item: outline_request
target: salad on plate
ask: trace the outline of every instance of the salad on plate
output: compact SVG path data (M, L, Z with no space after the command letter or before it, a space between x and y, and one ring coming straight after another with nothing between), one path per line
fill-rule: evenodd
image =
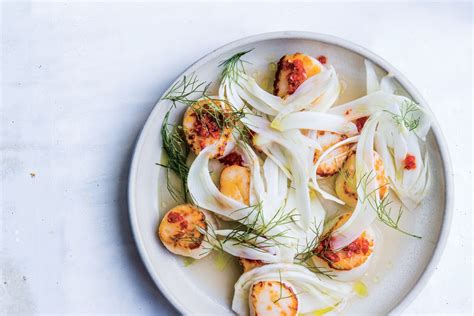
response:
M271 84L263 84L248 72L245 58L252 51L242 51L219 63L221 72L218 88L199 80L198 75L185 76L170 88L163 98L170 105L161 129L163 148L168 160L159 164L167 170L167 189L176 202L174 207L167 211L159 224L157 235L165 247L174 254L199 260L214 252L225 252L239 260L243 271L235 286L231 309L239 315L318 315L341 312L352 298L362 296L366 288L360 280L377 255L384 237L374 223L379 222L416 240L422 237L405 229L400 222L405 210L414 210L425 196L429 182L428 156L422 145L430 128L430 117L426 110L409 98L398 93L396 79L389 74L381 77L372 63L366 59L366 95L346 103L337 104L345 85L330 62L330 56L314 57L300 53L284 55L273 67ZM173 125L167 121L172 110L184 112L182 123Z

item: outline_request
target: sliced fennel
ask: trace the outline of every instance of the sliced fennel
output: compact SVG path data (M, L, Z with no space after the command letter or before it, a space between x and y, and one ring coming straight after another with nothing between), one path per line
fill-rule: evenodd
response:
M271 123L271 127L277 130L282 131L293 129L305 129L327 131L343 134L351 133L356 133L357 131L355 124L338 115L316 112L296 112L287 115L280 121L275 120Z
M341 116L351 121L362 117L369 116L377 112L384 111L390 111L396 114L399 114L399 105L410 100L406 97L394 95L383 91L377 91L362 97L341 105L335 106L329 109L327 113Z
M243 233L239 234L234 230L226 229L228 230L214 230L216 236L214 245L217 247L223 247L220 249L236 257L244 258L252 260L259 260L270 263L281 262L280 249L272 240L269 240L264 237L254 234L245 232L245 240L242 240ZM225 241L219 238L221 237L226 237Z
M375 67L370 61L366 60L364 60L366 71L366 84L367 94L373 93L374 92L380 90L380 85L377 74L376 73Z
M234 295L232 305L233 311L240 315L246 315L248 312L248 300L249 292L253 284L260 281L279 281L292 285L296 290L299 308L299 313L308 313L320 309L332 307L339 311L354 294L351 283L335 281L322 277L299 265L278 263L262 266L245 273L241 276L235 285Z
M356 207L348 221L332 233L331 246L334 249L339 249L346 246L361 235L370 225L377 216L376 212L372 208L373 203L380 201L379 192L379 185L376 177L376 173L374 163L374 143L375 131L378 124L380 116L376 114L370 117L363 129L357 144L356 155L356 178L358 199Z
M249 215L251 209L246 205L230 198L221 193L212 180L210 175L208 166L210 157L215 149L215 145L211 145L202 150L193 162L190 168L188 176L188 184L189 193L194 203L199 206L222 216L237 220Z

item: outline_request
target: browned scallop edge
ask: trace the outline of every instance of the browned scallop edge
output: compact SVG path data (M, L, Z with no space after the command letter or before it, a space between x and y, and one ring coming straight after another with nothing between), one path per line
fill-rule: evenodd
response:
M281 57L277 65L277 70L275 74L275 78L273 86L273 93L274 95L278 95L279 91L279 88L280 74L283 69L283 63L286 56L287 55L285 55Z

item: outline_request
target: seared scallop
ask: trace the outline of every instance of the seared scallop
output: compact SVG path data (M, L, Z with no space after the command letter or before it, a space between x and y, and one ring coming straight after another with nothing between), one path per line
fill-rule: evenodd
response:
M350 217L352 213L345 213L337 218L335 222L331 227L328 232L319 244L314 250L315 256L313 259L318 266L318 258L323 260L332 268L336 270L350 270L364 264L368 259L372 252L374 241L373 237L369 235L367 231L365 231L356 239L351 243L343 248L338 250L331 249L330 244L330 234L336 229L342 226Z
M243 267L244 273L256 268L260 267L266 264L263 261L259 260L254 260L243 258L239 258L239 262L242 267Z
M342 167L347 158L352 151L351 148L351 144L347 144L337 148L329 153L323 160L319 165L316 172L318 176L323 177L328 177L333 175L337 173ZM323 150L315 150L313 162L315 163L323 153L325 151L332 146L337 143L347 138L347 135L324 131L317 131L317 139Z
M347 159L335 181L335 190L338 197L348 205L355 208L358 199L357 192L356 174L355 165L356 156L353 152ZM374 165L376 174L375 179L378 185L379 198L382 199L388 194L389 186L389 181L385 173L383 162L378 154L374 151L374 157L375 161ZM371 175L367 175L366 177L369 181L372 179Z
M225 195L244 204L249 205L250 183L250 169L239 165L232 165L224 168L221 173L220 180L220 191ZM263 261L243 258L239 258L239 262L243 268L244 272L250 271L252 269L264 265ZM229 220L222 216L218 217L224 220Z
M243 203L249 206L250 182L250 172L249 168L237 165L232 165L224 168L221 173L220 178L220 191L225 195L235 200Z
M300 53L296 53L289 55L284 55L279 61L274 83L274 94L282 98L285 98L289 95L293 94L300 85L307 79L317 74L321 71L321 65L319 61L313 57Z
M218 100L208 99L203 99L188 107L184 115L183 122L183 129L188 143L196 155L203 149L208 146L213 144L217 144L217 150L211 158L217 158L224 155L226 147L232 136L232 129L227 127L223 126L225 112L228 111L228 107Z
M297 316L299 306L297 296L291 285L285 282L269 280L267 281L260 281L253 284L250 289L249 298L249 305L250 315L269 315L276 315Z
M205 233L208 228L205 213L197 207L190 204L183 204L175 207L168 211L163 218L159 226L158 233L159 238L167 249L173 253L184 256L191 257L197 259L204 257L209 253L209 249L205 244Z

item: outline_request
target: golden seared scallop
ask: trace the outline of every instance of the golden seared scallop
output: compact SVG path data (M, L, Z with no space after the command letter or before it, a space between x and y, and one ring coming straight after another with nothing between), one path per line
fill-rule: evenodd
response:
M220 100L203 99L188 107L184 115L183 122L183 129L188 143L196 155L203 149L208 146L213 144L217 144L217 149L212 158L220 157L224 154L226 147L232 136L232 129L223 127L224 117L226 111L228 111L227 107Z
M235 200L243 203L249 206L250 184L250 176L251 176L249 168L244 167L239 165L232 165L224 168L221 173L220 178L220 191L225 195Z
M350 217L352 213L345 213L337 218L335 222L331 227L325 237L314 250L315 256L323 260L332 268L338 270L350 270L359 266L366 262L370 255L371 255L374 244L373 236L371 236L365 231L356 239L351 243L345 247L339 250L332 250L330 246L330 234L336 229L342 226ZM316 259L314 264L318 264Z
M250 315L263 315L267 316L274 315L296 316L298 313L299 305L297 296L292 286L284 282L268 280L269 281L260 281L253 284L250 289L249 296L249 305Z
M239 262L242 267L243 267L244 273L256 268L260 267L266 264L263 261L259 260L254 260L243 258L239 258Z
M208 226L205 213L194 205L188 204L183 204L175 207L168 211L163 218L159 226L158 233L159 238L167 249L173 253L180 255L198 259L203 257L209 253L209 249L205 246L205 237L204 232L207 231Z
M323 160L319 165L316 172L318 176L323 177L328 177L333 175L337 173L342 167L347 158L352 151L351 148L351 144L347 144L337 148L329 153ZM332 146L337 143L346 139L347 135L324 131L317 131L317 139L323 150L315 150L313 161L315 163L323 153L325 151Z
M356 206L358 198L357 193L357 189L355 164L356 156L353 152L347 159L335 181L335 190L338 197L348 205L352 207ZM375 178L378 184L379 196L381 200L388 194L389 186L389 181L385 173L383 162L378 154L374 150L374 156L375 162L374 164L376 176ZM369 175L369 181L371 178Z
M289 55L284 55L279 61L274 83L274 95L284 98L294 93L299 86L307 79L317 74L321 71L321 65L319 61L313 57L300 53L296 53Z
M220 180L220 191L225 195L233 199L241 202L249 206L250 180L250 171L248 168L235 164L226 167L222 170ZM243 268L244 273L256 268L265 265L261 260L254 260L243 258L239 258L239 262ZM220 160L225 163L236 162L241 163L243 160L232 153ZM224 216L219 216L222 220L228 220Z

